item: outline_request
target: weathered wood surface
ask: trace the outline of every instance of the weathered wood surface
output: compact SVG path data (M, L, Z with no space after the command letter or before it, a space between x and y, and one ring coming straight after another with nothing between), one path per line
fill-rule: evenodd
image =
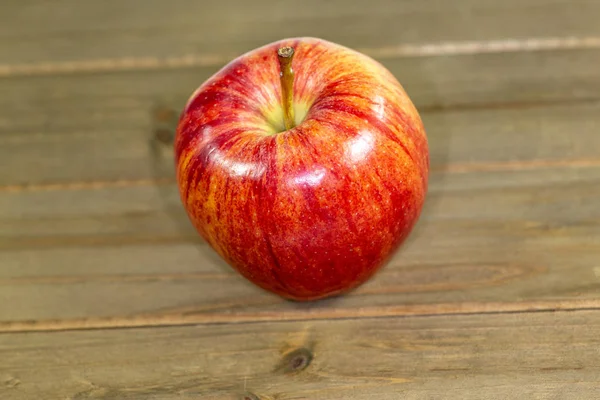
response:
M600 84L600 50L578 54L544 53L539 58L526 54L509 57L485 55L430 59L432 69L424 68L425 59L397 61L393 71L406 82L407 89L422 111L432 148L432 162L438 166L448 161L445 147L450 139L463 158L457 161L502 161L499 157L519 158L524 151L538 157L567 158L576 150L583 158L598 157L598 138L597 131ZM166 146L152 146L154 110L163 103L178 109L197 85L208 76L208 71L198 73L192 69L178 72L106 74L85 76L20 78L0 80L5 95L0 100L0 153L3 167L0 171L0 188L13 185L52 184L61 182L161 178L172 177L172 158ZM512 142L517 147L525 147L512 154L507 152L505 142ZM454 109L447 113L441 110L448 107ZM539 68L542 57L547 64ZM469 147L474 140L477 148ZM541 140L557 142L547 144ZM469 135L461 133L469 129Z
M228 1L217 2L140 0L91 2L64 0L51 2L7 0L0 8L0 399L64 398L132 399L206 398L211 399L368 399L597 399L600 385L600 71L600 2L594 0L326 1ZM201 82L236 55L284 36L319 36L363 51L381 61L399 78L422 113L430 140L432 171L428 201L416 230L395 258L374 279L347 296L310 304L289 303L263 292L239 277L200 241L183 212L174 183L171 149L155 141L153 116L158 105L178 109ZM305 347L315 355L307 369L290 374L282 363L291 350Z
M46 99L47 110L40 112L33 111L11 117L11 113L0 111L7 121L19 120L30 127L7 127L0 139L0 151L3 167L0 171L0 192L18 190L22 186L39 186L52 188L56 184L92 184L97 181L161 180L173 178L173 158L170 146L157 144L154 140L151 103L124 109L132 112L123 112L117 107L100 106L95 110L81 106L67 107L52 112L52 99ZM580 162L600 159L600 140L597 129L600 118L600 100L583 103L559 105L518 106L478 110L469 109L446 112L422 112L430 142L433 169L445 168L447 164L474 162L480 163L528 160L575 161ZM26 104L36 104L32 96ZM75 116L69 119L70 111Z
M301 307L260 291L232 272L198 237L183 211L172 177L172 160L166 148L158 154L151 151L147 139L141 136L103 141L107 147L95 154L106 159L92 161L94 175L105 165L120 175L94 177L97 186L76 179L85 167L63 168L73 186L13 188L0 197L0 248L4 253L0 284L5 301L0 304L0 329L36 329L154 323L248 319L278 319L277 311L291 313L289 318L313 318L329 316L328 308L334 306L338 316L357 315L370 307L380 313L429 313L442 306L449 312L468 312L498 307L522 309L599 306L600 279L594 272L600 258L600 206L600 160L597 156L600 140L596 127L600 117L598 103L584 105L488 110L471 110L426 114L426 123L429 128L433 169L428 201L416 231L390 265L365 286L345 298ZM86 136L67 153L68 140L58 140L55 149L62 152L61 163L70 157L86 162L87 149L97 152L97 143ZM42 154L43 139L38 141L38 154ZM65 322L49 323L51 319L70 319ZM123 158L112 158L121 151ZM564 134L576 130L577 136ZM26 141L31 149L35 141Z
M251 323L206 326L16 334L0 334L0 398L22 399L217 399L427 399L502 400L506 399L575 400L598 398L600 383L600 311L573 312L365 319L337 321L285 322L273 324Z
M268 42L284 37L308 35L320 37L354 47L378 49L405 44L438 43L468 41L483 42L493 40L570 37L583 38L600 35L597 18L600 13L600 4L594 0L507 0L500 2L493 0L463 0L456 2L441 0L408 1L376 0L368 2L339 0L332 1L306 0L301 3L291 0L273 2L269 0L204 2L185 0L166 2L158 0L109 0L101 2L82 2L78 0L64 0L48 3L36 1L5 0L0 16L0 51L2 62L11 65L25 63L104 59L168 57L195 54L209 55L207 62L222 60L223 55L237 54Z
M3 240L2 301L0 306L2 321L63 318L115 317L125 318L142 317L146 324L183 313L199 320L249 318L258 317L277 319L277 311L296 312L310 318L311 312L326 313L331 306L340 310L342 316L356 315L358 308L370 307L383 314L401 305L414 307L397 313L419 312L419 306L430 305L424 312L432 313L441 304L455 305L446 311L460 312L462 303L481 303L470 311L487 308L486 303L520 301L523 308L531 307L531 302L548 301L546 308L559 307L562 303L588 299L584 306L597 305L600 282L597 269L600 249L597 244L600 240L598 196L600 168L582 169L554 169L520 172L486 172L484 182L473 173L450 175L434 186L422 220L407 245L383 272L352 295L333 301L302 307L263 293L232 273L207 247L200 243L177 204L174 187L169 195L171 207L162 209L164 198L152 187L122 188L88 191L31 192L9 197L21 205L43 203L31 217L3 216L2 231L13 236ZM95 209L108 210L102 214Z

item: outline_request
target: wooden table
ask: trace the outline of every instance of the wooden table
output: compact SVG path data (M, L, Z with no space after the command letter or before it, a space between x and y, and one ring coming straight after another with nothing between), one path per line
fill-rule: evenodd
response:
M0 13L0 399L600 399L600 14L600 0L574 0L266 1L124 0L84 1L3 0ZM432 171L427 203L419 224L402 250L374 279L348 296L310 304L293 304L259 290L230 270L198 237L184 214L174 183L172 153L156 120L162 107L179 109L196 87L235 55L274 40L299 35L318 36L358 49L380 60L398 77L422 113L430 140Z

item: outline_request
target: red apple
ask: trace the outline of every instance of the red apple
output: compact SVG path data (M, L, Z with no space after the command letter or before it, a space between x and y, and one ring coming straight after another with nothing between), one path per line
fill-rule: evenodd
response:
M323 298L344 292L365 282L393 255L412 230L421 212L428 185L429 154L426 135L419 114L400 84L388 70L366 55L327 41L311 38L295 38L275 42L249 52L232 61L200 86L189 100L180 117L175 140L177 178L182 201L192 222L199 233L220 256L242 275L260 287L289 299L308 300Z

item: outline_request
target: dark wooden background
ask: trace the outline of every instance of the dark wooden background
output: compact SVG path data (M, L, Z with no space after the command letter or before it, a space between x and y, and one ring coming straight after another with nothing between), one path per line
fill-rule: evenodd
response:
M532 399L600 399L600 0L388 0L283 1L107 0L2 0L0 7L0 399ZM157 140L157 115L163 107L179 110L194 89L235 55L280 38L303 35L321 37L362 51L378 59L396 75L420 110L430 139L432 171L428 201L418 226L398 255L371 281L348 296L310 304L293 304L259 290L235 274L199 239L183 212L176 190L171 148Z

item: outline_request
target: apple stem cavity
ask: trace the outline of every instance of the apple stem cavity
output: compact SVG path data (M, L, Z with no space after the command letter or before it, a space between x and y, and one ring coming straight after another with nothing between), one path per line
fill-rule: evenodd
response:
M292 67L292 61L294 54L294 49L291 47L283 47L278 49L277 53L280 66L280 79L282 91L282 101L284 121L284 125L287 131L295 127L295 120L293 104L293 93L294 73Z

